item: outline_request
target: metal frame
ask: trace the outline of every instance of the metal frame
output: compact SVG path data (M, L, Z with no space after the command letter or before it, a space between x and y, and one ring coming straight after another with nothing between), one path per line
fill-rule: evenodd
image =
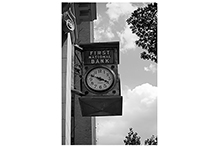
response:
M83 52L83 49L79 46L76 44L73 46L75 47L75 51L74 55L75 55L79 63L80 64L77 64L74 62L74 74L79 76L81 82L82 82L83 74L83 68L84 64L82 62L79 58L76 52L76 50ZM75 89L71 88L72 93L76 94L80 96L85 96L85 92L84 94L82 91ZM79 69L79 72L75 72L77 71L75 69ZM80 85L82 85L81 83ZM82 87L81 88L82 90Z

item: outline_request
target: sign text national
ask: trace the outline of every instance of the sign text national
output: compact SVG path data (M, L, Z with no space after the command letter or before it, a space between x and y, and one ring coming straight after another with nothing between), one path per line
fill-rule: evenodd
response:
M103 49L101 50L88 50L84 51L84 64L93 64L91 65L98 64L113 64L114 62L114 50L110 49Z

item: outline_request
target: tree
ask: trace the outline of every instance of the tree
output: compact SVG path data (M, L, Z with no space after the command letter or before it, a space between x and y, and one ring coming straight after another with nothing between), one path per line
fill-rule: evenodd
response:
M150 60L156 62L157 64L157 3L149 3L148 5L142 8L139 8L132 13L130 17L126 21L130 27L130 28L132 31L132 33L135 33L139 38L139 39L135 41L136 45L140 47L145 50L141 53L141 58L146 60Z
M153 134L152 137L149 139L145 140L145 145L157 145L157 135L156 138Z
M135 131L134 133L132 128L130 128L130 132L128 134L125 138L126 138L124 141L125 145L140 145L141 141L140 143L140 138L142 137L138 136L138 135Z

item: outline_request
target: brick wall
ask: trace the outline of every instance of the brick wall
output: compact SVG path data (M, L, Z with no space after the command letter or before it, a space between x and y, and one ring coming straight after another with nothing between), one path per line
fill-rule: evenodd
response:
M75 138L75 145L89 145L93 144L93 124L96 125L91 121L93 121L91 117L82 117L81 108L80 109L79 99L77 99L81 96L75 95L74 101L75 103L75 112L74 110L75 120L74 119L75 125L74 126L75 130L74 132ZM79 25L78 26L78 36L79 38L77 43L80 44L86 43L90 43L91 41L91 37L90 39L91 33L91 29L94 29L90 27L90 23L93 23L91 22L83 22ZM81 85L80 78L79 76L75 75L74 79L75 84L75 88L79 90ZM80 58L81 60L81 55L80 53L76 51L77 54ZM75 56L75 64L79 63Z

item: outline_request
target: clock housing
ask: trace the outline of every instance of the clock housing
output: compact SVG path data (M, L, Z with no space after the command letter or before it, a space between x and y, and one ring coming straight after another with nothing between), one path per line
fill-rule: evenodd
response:
M97 66L92 68L86 73L85 78L85 86L92 92L106 92L110 91L116 82L116 75L113 70L105 66Z

